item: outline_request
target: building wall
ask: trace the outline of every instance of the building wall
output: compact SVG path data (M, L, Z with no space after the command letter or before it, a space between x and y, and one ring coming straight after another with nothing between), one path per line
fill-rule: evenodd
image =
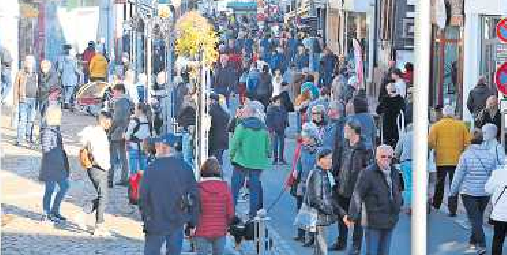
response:
M0 7L0 24L2 24L2 29L0 33L0 48L5 48L10 54L12 58L10 73L11 81L14 80L15 76L18 71L19 56L18 39L18 34L19 8L19 4L18 0L6 0L7 4L3 3ZM12 88L6 98L6 105L12 105Z

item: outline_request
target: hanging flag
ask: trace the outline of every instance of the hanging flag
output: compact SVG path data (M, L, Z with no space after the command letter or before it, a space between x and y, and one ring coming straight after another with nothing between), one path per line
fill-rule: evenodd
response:
M357 79L359 86L359 88L363 88L363 84L364 80L363 75L363 68L362 53L362 49L360 44L358 40L356 39L353 40L354 53L355 69L356 69Z
M444 29L446 24L447 18L447 16L445 4L445 0L436 0L435 9L436 21L437 25L440 29Z

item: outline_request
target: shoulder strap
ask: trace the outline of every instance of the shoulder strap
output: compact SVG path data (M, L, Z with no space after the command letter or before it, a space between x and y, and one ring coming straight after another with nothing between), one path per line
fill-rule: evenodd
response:
M507 185L505 186L504 187L504 188L497 199L496 200L494 204L493 205L493 206L497 206L496 205L500 199L503 195L506 189L507 189Z

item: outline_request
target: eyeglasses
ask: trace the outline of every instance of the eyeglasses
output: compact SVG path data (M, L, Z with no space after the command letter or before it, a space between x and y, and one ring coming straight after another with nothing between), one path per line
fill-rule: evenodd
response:
M390 159L391 159L394 157L391 155L380 155L381 160L382 159L387 159L385 158Z

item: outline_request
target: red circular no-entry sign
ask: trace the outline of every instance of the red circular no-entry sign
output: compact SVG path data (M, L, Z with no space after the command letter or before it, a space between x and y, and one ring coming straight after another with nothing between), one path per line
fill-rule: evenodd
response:
M507 62L505 63L499 67L496 73L496 81L498 90L502 92L505 95L507 95Z
M497 25L496 32L497 30L497 35L500 41L506 43L507 43L507 19L502 19Z

